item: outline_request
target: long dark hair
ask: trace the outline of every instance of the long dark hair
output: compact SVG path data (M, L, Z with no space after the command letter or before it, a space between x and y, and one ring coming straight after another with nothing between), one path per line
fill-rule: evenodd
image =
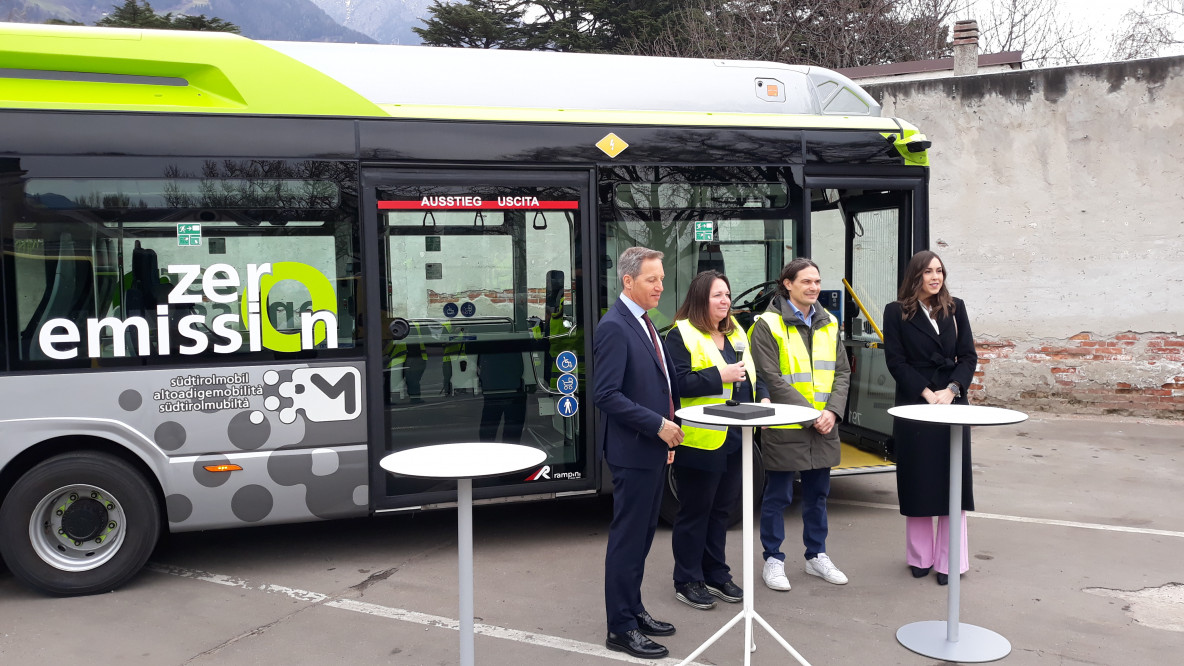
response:
M938 293L928 298L925 304L929 309L933 320L953 315L955 306L953 299L947 288L949 275L941 258L935 252L924 250L915 254L908 263L898 294L898 303L900 303L904 319L911 319L919 309L920 300L919 296L923 283L925 269L931 264L933 259L937 259L941 265L943 276L942 286Z
M697 329L704 333L712 333L712 328L709 313L709 304L712 286L717 279L722 280L730 291L730 284L727 278L723 273L713 270L707 270L699 273L692 279L686 296L675 315L676 320L686 319ZM731 334L734 328L732 322L730 309L729 314L719 324L717 330L725 335Z

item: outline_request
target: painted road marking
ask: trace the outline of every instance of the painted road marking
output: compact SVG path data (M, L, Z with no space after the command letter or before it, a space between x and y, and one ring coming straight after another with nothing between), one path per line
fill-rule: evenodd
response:
M246 590L252 590L272 594L280 594L298 600L353 612L426 626L459 631L459 620L348 599L331 598L324 594L277 585L256 583L241 578L149 562L145 568L154 572ZM622 653L611 651L602 645L591 644L533 632L526 632L488 624L474 623L475 634L627 663L671 665L682 663L679 659L669 658L658 660L638 659ZM699 662L690 662L691 666L708 666Z
M1024 523L1049 525L1106 531L1131 533L1184 538L1184 532L1135 527L1121 526L1052 519L1046 519L977 512L967 512L967 518L979 518ZM827 499L829 504L838 504L899 511L898 505L850 500Z

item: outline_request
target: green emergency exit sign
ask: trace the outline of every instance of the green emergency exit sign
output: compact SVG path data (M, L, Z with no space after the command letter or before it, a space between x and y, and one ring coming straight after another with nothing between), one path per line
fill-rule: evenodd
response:
M695 242L709 242L713 240L713 221L695 221Z
M177 228L178 246L201 246L201 227L200 223L178 223Z

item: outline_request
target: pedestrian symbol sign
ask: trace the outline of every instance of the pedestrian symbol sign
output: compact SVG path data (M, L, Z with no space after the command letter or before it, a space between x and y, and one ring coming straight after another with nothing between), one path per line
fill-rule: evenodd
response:
M576 369L577 363L577 359L575 353L571 351L564 351L556 357L556 366L562 373L571 373Z
M178 246L201 246L201 223L177 223L177 230Z
M561 416L566 418L574 416L578 410L578 401L573 395L566 395L558 401L557 408Z
M713 240L714 233L712 221L695 221L695 242L709 242Z
M578 384L576 377L572 374L562 374L557 381L557 386L560 392L569 395L574 393Z

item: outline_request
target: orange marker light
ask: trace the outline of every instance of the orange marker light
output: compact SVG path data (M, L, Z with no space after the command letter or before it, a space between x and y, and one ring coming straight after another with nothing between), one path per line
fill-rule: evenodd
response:
M236 464L218 464L216 465L208 465L204 466L204 469L209 472L225 472L240 471L244 468Z
M773 97L777 97L779 92L777 85L770 84L766 88L768 96Z

